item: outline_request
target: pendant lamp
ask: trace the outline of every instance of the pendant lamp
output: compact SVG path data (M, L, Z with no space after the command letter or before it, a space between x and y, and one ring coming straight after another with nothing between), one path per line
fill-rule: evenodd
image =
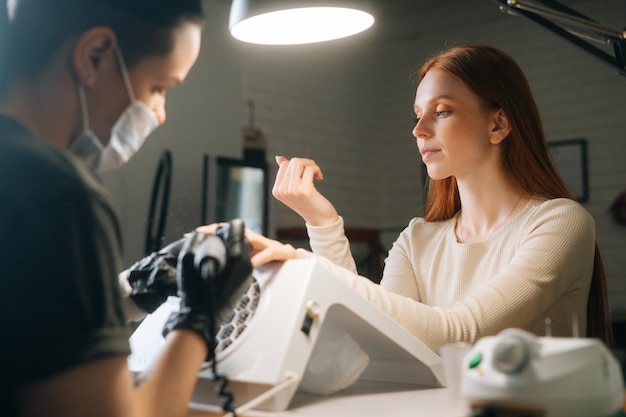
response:
M360 0L233 0L230 13L229 26L232 36L239 40L250 43L270 45L291 45L322 42L354 35L367 29L374 23L374 19L367 6L367 1Z

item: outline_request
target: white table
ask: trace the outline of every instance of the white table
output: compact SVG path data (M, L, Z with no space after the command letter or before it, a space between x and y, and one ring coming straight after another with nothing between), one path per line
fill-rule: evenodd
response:
M256 417L277 417L300 416L331 417L347 417L351 416L366 417L372 416L381 417L467 417L469 413L469 408L460 398L452 396L450 391L444 388L418 388L414 385L395 383L380 383L368 381L358 381L354 385L336 394L329 396L324 396L301 393L296 393L288 409L284 411L273 412L253 411L248 412L245 416ZM219 411L219 407L192 404L193 416L209 416L213 412Z

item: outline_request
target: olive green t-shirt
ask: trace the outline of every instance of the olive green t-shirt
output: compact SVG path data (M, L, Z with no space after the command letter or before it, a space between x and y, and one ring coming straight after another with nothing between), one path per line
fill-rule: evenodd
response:
M14 416L11 393L13 387L45 378L102 357L129 354L129 330L126 325L116 274L121 270L121 235L117 215L109 195L97 177L78 159L67 152L33 136L15 120L0 115L0 332L0 358L0 408L2 415Z

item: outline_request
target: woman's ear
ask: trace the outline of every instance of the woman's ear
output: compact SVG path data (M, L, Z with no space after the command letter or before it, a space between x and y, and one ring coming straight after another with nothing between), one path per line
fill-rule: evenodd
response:
M108 27L94 27L80 35L76 42L72 58L74 70L78 81L85 86L90 86L96 81L103 62L108 57L114 57L113 50L116 44L116 37L114 32Z
M498 109L493 116L493 127L490 134L490 143L495 144L499 144L510 134L511 128L509 123L508 118L502 109Z

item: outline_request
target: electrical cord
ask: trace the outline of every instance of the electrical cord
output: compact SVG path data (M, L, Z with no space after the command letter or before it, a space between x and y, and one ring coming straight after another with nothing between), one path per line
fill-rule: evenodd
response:
M208 282L209 298L209 331L212 336L211 346L209 348L209 358L211 362L211 366L212 378L218 382L215 393L224 399L222 406L222 410L228 412L231 417L236 417L237 415L232 405L234 401L234 394L226 388L229 382L227 377L219 374L217 368L216 350L217 342L216 344L217 325L216 321L217 313L216 309L217 301L215 283L215 279L217 275L218 267L217 262L211 258L201 264L201 277Z

